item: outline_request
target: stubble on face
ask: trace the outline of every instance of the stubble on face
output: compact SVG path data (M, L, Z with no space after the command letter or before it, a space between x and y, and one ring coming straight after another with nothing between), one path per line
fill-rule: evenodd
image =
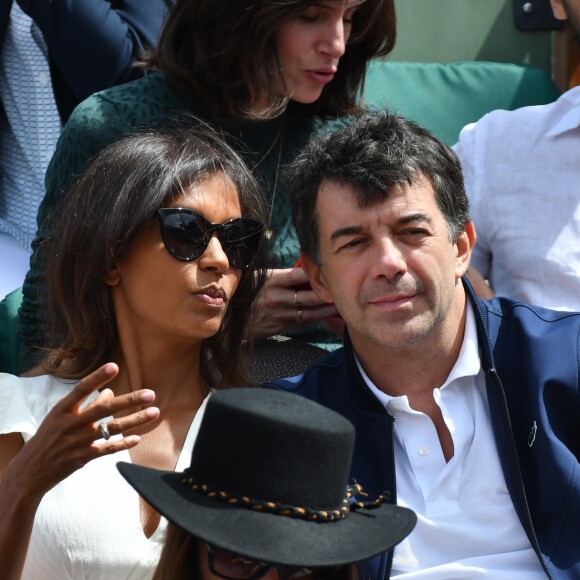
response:
M400 350L413 347L429 337L442 334L448 320L454 301L454 291L450 289L446 292L436 293L430 292L420 280L412 280L408 279L390 282L383 280L378 284L374 282L372 287L364 288L359 298L362 310L368 313L361 325L354 326L365 330L361 333L361 341L368 341L383 349L389 349ZM407 310L388 314L368 312L374 308L372 302L380 297L396 296L400 294L414 296L413 305Z

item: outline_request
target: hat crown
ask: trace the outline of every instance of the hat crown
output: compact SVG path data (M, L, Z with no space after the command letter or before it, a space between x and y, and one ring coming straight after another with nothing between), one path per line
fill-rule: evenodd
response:
M354 443L354 427L341 415L297 395L256 388L240 388L217 392L210 397L193 451L189 474L197 484L203 484L232 496L245 497L308 509L323 510L340 509L345 496L345 487L348 481Z

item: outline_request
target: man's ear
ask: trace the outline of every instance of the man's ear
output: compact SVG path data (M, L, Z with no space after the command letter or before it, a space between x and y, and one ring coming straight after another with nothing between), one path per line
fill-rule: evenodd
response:
M468 222L463 232L459 235L455 244L457 249L457 254L455 260L456 277L459 279L466 273L469 266L472 251L476 242L476 231L473 222Z
M320 299L332 305L334 302L323 280L322 268L316 264L306 255L302 254L301 257L301 261L302 267L310 281L312 288Z
M555 18L559 20L567 20L568 18L565 8L562 3L562 0L550 0L553 13Z

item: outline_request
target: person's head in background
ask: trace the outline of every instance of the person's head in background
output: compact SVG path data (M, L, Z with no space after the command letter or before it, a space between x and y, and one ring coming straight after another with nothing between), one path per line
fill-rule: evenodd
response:
M550 0L552 8L555 18L562 20L567 20L573 32L575 41L580 42L580 0Z
M321 116L338 116L356 111L367 65L370 59L387 55L394 47L396 32L394 0L221 0L177 0L166 21L156 48L146 61L147 66L161 69L172 83L186 93L201 97L212 110L217 119L270 117L283 111L289 100L311 105L313 112Z
M257 388L224 390L210 396L193 451L191 465L182 473L157 470L120 462L119 470L148 503L172 523L154 580L170 580L229 578L235 580L266 578L331 578L339 580L357 576L353 565L390 549L410 533L416 522L415 514L408 509L385 503L385 498L367 498L369 503L361 503L355 496L362 490L348 486L355 434L353 425L339 414L305 398L282 392Z
M261 234L265 207L257 184L237 154L212 131L175 127L134 133L111 145L95 158L64 200L51 244L49 273L50 305L47 326L50 343L44 367L51 375L81 378L109 360L120 361L127 355L120 352L127 343L135 344L159 334L159 344L172 345L178 358L183 347L200 356L200 370L208 385L236 384L243 375L241 344L254 299L264 282ZM227 228L209 228L209 222L228 222ZM192 296L203 289L204 295Z

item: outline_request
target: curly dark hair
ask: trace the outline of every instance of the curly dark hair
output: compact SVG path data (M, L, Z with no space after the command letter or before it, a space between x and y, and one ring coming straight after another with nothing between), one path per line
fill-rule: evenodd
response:
M393 186L400 184L414 184L422 177L427 178L433 186L436 202L446 221L451 241L455 242L469 221L469 203L465 191L460 163L453 150L424 128L400 116L384 112L364 113L351 125L310 143L291 165L286 168L285 179L292 194L293 210L293 219L302 251L317 264L321 266L318 235L318 219L316 209L318 191L323 181L334 181L354 186L360 207L368 207L387 198Z

